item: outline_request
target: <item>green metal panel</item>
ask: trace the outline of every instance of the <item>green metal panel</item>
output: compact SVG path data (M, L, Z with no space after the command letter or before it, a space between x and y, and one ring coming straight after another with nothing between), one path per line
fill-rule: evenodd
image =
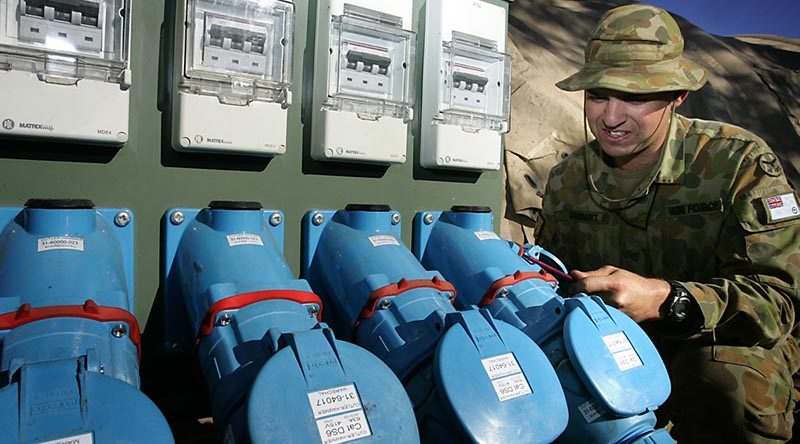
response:
M287 153L271 160L253 157L186 154L173 151L166 137L162 137L162 114L158 109L160 28L164 19L164 0L134 0L132 53L133 85L131 97L130 141L120 150L40 142L0 141L0 206L21 206L29 197L76 197L92 199L98 207L128 207L135 213L136 258L135 271L136 314L142 326L160 328L159 261L161 217L169 207L204 207L212 200L253 200L285 212L286 258L296 273L299 269L300 220L306 211L313 208L338 209L349 203L387 203L404 215L403 238L410 245L411 220L415 212L428 209L441 210L456 204L489 205L495 210L496 221L502 198L501 172L473 173L425 170L416 165L416 153L404 164L386 168L367 165L323 163L312 160L303 144L304 128L301 118L301 106L304 54L312 49L313 35L308 35L309 2L296 1L297 16L293 95L297 99L290 108ZM415 18L419 18L420 0L415 4ZM505 1L491 0L497 4L508 7ZM413 153L413 140L409 139L409 152Z

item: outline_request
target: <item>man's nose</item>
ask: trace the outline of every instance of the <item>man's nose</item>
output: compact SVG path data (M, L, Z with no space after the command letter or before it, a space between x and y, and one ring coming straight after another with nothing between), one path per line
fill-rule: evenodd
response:
M611 96L608 100L604 109L602 119L605 126L612 129L617 127L624 123L627 117L625 106L625 102Z

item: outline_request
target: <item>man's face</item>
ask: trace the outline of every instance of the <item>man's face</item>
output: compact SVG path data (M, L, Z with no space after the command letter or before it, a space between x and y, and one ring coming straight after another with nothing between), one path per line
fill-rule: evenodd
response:
M585 110L589 126L604 153L613 159L617 166L628 169L647 166L657 161L659 152L668 132L672 102L677 106L686 98L686 92L677 97L675 92L647 94L632 94L604 89L586 90L585 97Z

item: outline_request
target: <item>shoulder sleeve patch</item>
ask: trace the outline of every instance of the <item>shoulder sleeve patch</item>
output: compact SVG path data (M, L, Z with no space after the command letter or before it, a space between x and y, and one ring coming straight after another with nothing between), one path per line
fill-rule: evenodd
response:
M734 203L734 210L741 225L747 232L759 232L779 228L800 222L800 209L796 193L787 185L753 189Z
M773 177L779 177L782 173L782 168L779 161L775 155L770 152L759 155L758 162L759 168L766 174Z

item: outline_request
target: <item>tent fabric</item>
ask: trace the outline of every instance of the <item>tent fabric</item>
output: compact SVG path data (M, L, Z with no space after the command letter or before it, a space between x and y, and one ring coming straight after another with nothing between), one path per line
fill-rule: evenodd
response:
M555 83L578 70L583 64L585 43L598 19L608 9L631 2L627 1L563 0L520 0L510 4L508 47L512 60L511 130L505 137L505 194L501 235L518 242L534 242L533 226L541 208L541 202L550 169L585 143L582 109L583 93L568 93L557 89ZM685 56L709 71L709 83L699 91L693 93L678 111L685 116L728 122L748 129L763 138L775 150L795 190L800 186L800 40L773 36L722 37L707 33L674 13L686 40Z

